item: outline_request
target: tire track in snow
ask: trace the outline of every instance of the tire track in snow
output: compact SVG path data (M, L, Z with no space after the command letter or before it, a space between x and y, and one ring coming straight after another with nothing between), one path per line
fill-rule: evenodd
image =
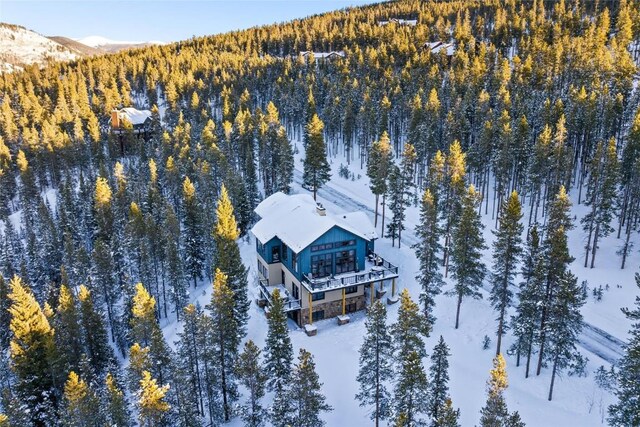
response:
M624 341L593 325L583 321L583 329L578 340L579 345L589 352L614 365L624 354ZM372 215L375 214L374 210L363 203L359 202L327 183L317 191L317 194L324 199L346 210L354 210L366 212ZM414 234L410 231L414 229L416 224L407 223L407 230L403 232L402 240L411 245L415 244L419 241ZM299 169L294 169L294 182L300 185L303 183L302 177L302 173ZM489 292L490 288L486 285L482 287Z

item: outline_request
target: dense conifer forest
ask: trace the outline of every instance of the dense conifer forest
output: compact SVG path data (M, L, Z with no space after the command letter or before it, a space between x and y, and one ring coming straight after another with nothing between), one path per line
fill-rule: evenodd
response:
M295 21L111 54L0 75L0 426L210 426L240 418L247 426L318 426L331 406L325 402L312 354L303 349L294 355L280 298L275 295L264 350L246 340L251 281L238 249L255 220L253 209L267 195L292 189L295 150L305 146L304 182L317 190L331 178L327 160L338 155L365 169L382 212L374 218L394 244L403 245L406 207L419 206L419 300L401 293L398 323L386 327L386 307L377 303L369 308L354 404L370 407L373 420L400 426L457 426L459 411L447 392L448 347L442 338L425 368L423 338L437 322L432 309L446 275L452 279L457 321L465 316L463 301L476 297L484 280L491 284L491 303L496 312L496 357L487 390L487 402L478 418L481 426L524 426L518 412L509 412L502 394L507 385L501 338L508 332L518 339L512 351L529 376L544 368L554 371L548 393L551 401L556 376L584 362L576 347L585 295L568 265L576 258L593 269L599 265L601 239L616 234L620 268L636 269L626 262L640 227L640 93L637 89L640 57L640 1L482 0L421 1L403 0L332 12ZM610 425L631 426L640 424L638 309L625 311L636 326L616 373L619 402L609 413ZM152 125L146 141L127 128L122 136L109 132L110 111L127 106L152 110ZM214 290L206 307L189 304L189 292L205 283ZM566 232L580 226L586 239L582 253L569 253ZM179 321L184 325L176 343L167 343L158 322ZM496 238L491 246L483 241L481 215L492 216ZM315 61L299 54L306 51L344 51L344 57ZM589 209L586 216L574 219L568 192ZM453 42L454 52L432 52L424 43ZM378 24L391 18L417 19L417 25ZM478 254L490 249L495 264L484 266ZM275 396L271 405L263 401L266 392Z

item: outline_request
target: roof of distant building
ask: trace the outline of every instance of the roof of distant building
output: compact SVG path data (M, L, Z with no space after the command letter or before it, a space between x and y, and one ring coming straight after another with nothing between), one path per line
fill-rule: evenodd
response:
M261 218L251 230L257 239L264 243L276 237L297 253L304 249L332 228L337 226L366 240L372 240L378 237L376 230L367 215L363 212L355 212L343 214L330 214L314 201L310 195L306 194L287 195L281 192L273 194L264 200L256 207L255 211Z
M443 50L445 50L447 56L453 56L455 52L455 45L452 43L445 43L441 41L435 42L426 42L423 46L429 48L433 54L436 54Z
M345 57L345 52L343 51L318 52L308 51L303 51L299 54L303 56L313 55L314 59L321 59L328 58L332 56L336 56Z
M119 110L117 110L120 120L126 120L135 126L143 124L146 120L151 118L151 110L139 110L135 108L130 107L126 107Z

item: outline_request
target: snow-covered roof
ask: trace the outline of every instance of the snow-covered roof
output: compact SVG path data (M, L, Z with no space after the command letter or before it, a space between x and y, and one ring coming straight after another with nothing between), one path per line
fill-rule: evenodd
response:
M453 43L445 43L441 41L435 42L428 42L423 45L429 48L433 54L436 54L443 50L446 50L446 56L453 56L455 52L455 47Z
M410 20L394 18L392 18L387 21L380 21L379 20L378 25L382 26L387 25L390 23L395 23L401 25L416 26L417 24L417 20Z
M323 215L319 213L316 203L310 195L306 194L287 195L281 192L277 192L265 199L256 207L255 211L261 218L254 226L251 231L258 240L265 243L276 236L297 254L331 229L337 226L366 240L371 240L377 238L377 234L367 215L362 212L356 212L334 215L327 212Z
M134 126L143 124L147 119L151 118L151 110L138 110L131 107L127 107L117 111L120 119L125 119L129 122Z
M323 59L328 58L334 56L345 57L345 52L343 51L318 52L307 51L303 51L299 54L303 56L307 56L311 55L316 59Z

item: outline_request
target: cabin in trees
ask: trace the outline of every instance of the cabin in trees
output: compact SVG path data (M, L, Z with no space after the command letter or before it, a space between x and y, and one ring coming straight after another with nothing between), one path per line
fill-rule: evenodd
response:
M452 57L455 53L455 45L452 43L447 43L440 41L434 42L427 42L423 44L423 49L429 49L432 54L438 55L442 51L448 58Z
M326 62L334 60L340 58L344 58L346 55L344 51L317 52L309 51L303 51L299 54L306 59L311 58L317 62Z
M411 20L395 18L390 18L392 19L382 21L378 21L378 25L381 26L392 24L407 26L416 26L417 24L417 20Z
M313 331L312 322L327 318L338 317L339 324L348 323L348 314L365 308L367 302L383 296L387 290L391 290L391 297L395 298L398 269L373 251L377 234L369 218L362 212L331 215L308 194L287 195L279 191L261 202L254 211L261 218L252 229L256 244L260 296L257 303L269 310L274 290L278 288L284 300L286 313L300 326L304 326L308 332Z
M131 107L127 107L119 110L115 109L111 111L111 116L109 122L109 127L110 131L113 135L117 136L119 141L121 154L124 155L126 135L132 135L140 139L148 140L151 133L151 111L147 110L139 110Z

